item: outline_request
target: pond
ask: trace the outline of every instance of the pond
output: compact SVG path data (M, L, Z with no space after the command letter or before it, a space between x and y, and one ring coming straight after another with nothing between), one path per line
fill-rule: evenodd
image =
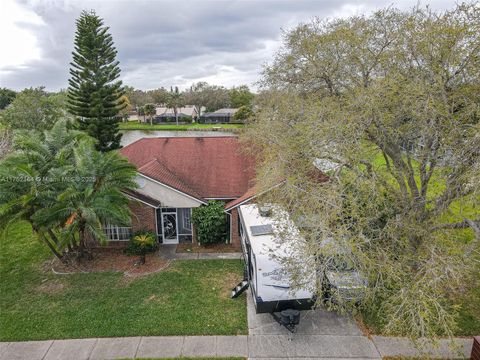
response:
M235 136L235 134L230 132L222 131L172 131L150 130L121 130L122 136L121 145L126 146L142 138L167 137L203 137L210 136L208 137L221 136Z

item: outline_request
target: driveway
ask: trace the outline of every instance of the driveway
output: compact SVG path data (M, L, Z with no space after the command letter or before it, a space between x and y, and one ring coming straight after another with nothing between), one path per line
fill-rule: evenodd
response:
M251 294L248 291L247 296L248 326L249 330L249 355L250 359L261 358L298 358L302 357L321 358L342 358L381 359L380 355L372 341L365 337L354 321L348 318L340 316L332 312L328 312L320 309L316 310L301 311L300 323L293 335L285 328L277 323L270 314L256 314Z
M362 336L362 333L354 321L348 318L340 316L338 314L319 309L315 310L301 311L300 322L293 337L300 337L303 335L333 335L356 336ZM276 322L270 314L256 314L251 294L248 291L247 297L248 321L249 335L289 335L290 333L287 329Z

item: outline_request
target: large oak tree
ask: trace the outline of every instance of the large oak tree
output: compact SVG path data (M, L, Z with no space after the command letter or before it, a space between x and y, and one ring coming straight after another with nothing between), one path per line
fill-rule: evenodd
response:
M457 310L455 297L462 296L469 287L478 285L480 224L480 9L474 4L463 4L450 11L439 13L419 7L405 13L391 8L369 15L326 21L315 19L285 34L283 49L278 52L272 64L266 67L262 82L264 92L258 97L259 109L245 136L261 154L257 188L269 189L283 179L283 185L269 192L266 200L283 204L298 219L303 219L302 233L307 241L300 246L306 259L314 255L316 259L340 256L352 263L369 280L361 310L375 320L385 333L418 336L451 334L455 331ZM328 173L329 181L320 183L315 173L319 168ZM354 304L340 301L337 307L354 311ZM325 261L318 261L319 273L327 271ZM329 249L323 244L333 238L337 246ZM294 273L301 274L300 269L291 268Z

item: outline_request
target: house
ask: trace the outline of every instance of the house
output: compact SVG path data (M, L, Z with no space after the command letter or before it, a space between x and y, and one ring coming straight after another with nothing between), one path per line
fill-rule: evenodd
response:
M191 122L197 119L200 115L196 107L192 105L186 105L185 107L181 107L177 108L177 115L180 122ZM154 123L171 122L176 121L174 109L165 107L156 107L156 114L153 120Z
M238 109L234 108L224 108L218 110L214 112L204 114L200 117L199 122L204 123L228 123L232 122L233 118L233 116Z
M132 112L130 113L129 113L128 117L128 121L143 121L143 116L138 115L138 113L136 112Z
M191 221L192 209L207 203L210 199L224 201L230 242L236 247L240 247L237 208L255 195L252 186L254 175L254 160L242 152L242 147L237 138L230 136L228 137L187 137L143 138L119 150L138 170L137 180L138 188L134 191L127 191L126 195L131 199L130 207L133 215L131 228L109 226L105 228L106 235L114 243L128 240L132 231L147 229L156 232L159 242L166 244L173 244L195 242L195 229Z

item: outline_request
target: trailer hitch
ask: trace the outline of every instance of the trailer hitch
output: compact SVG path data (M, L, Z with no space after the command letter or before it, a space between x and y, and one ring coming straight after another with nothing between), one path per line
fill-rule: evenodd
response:
M291 309L287 309L285 310L271 313L271 314L275 321L276 321L281 325L283 326L292 333L295 333L296 328L295 330L296 325L298 325L300 321L300 312L299 310Z

